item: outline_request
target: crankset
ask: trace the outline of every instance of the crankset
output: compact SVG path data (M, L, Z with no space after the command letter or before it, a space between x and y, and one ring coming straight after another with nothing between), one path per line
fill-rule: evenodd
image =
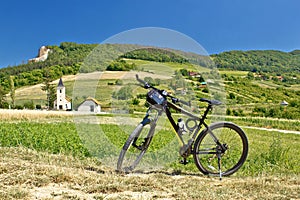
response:
M186 144L182 146L179 151L180 155L184 158L187 158L190 154L191 156L192 149L191 151L191 146L187 144Z

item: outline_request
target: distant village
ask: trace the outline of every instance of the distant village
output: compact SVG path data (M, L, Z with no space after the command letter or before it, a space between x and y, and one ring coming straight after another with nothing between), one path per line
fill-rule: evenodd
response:
M72 102L71 99L66 96L66 89L63 83L63 81L61 77L56 88L56 98L53 104L53 108L49 108L47 109L51 109L63 111L70 111L74 110L72 106ZM90 97L87 97L83 102L79 104L78 108L75 109L80 112L96 113L100 113L101 109L100 102L94 98ZM51 50L44 46L40 47L40 48L36 57L28 60L28 63L35 62L40 62L45 61L48 57L49 53L51 53Z
M57 86L56 93L56 99L54 102L54 110L72 111L72 104L71 99L66 96L66 89L63 83L63 81L61 77ZM96 98L88 97L78 106L77 111L81 112L100 113L101 111L101 109L100 102L95 99Z

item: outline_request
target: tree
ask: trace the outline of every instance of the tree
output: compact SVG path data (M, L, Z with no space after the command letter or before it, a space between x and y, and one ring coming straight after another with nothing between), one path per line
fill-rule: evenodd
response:
M187 70L188 69L181 69L179 70L183 77L184 76L188 76L189 74Z
M46 70L43 72L45 73L44 76L45 76L44 80L44 84L41 89L47 93L47 103L48 109L53 108L53 105L55 98L56 100L55 87L52 83L51 85L52 80L49 74L49 72L50 71Z
M56 99L56 89L54 85L52 83L49 89L49 105L48 103L49 107L50 108L54 108L54 102Z
M116 85L123 85L123 81L121 79L117 79L115 82Z
M227 108L226 113L226 115L229 115L227 116L231 115L232 111L229 109L231 108Z
M154 79L151 77L145 77L144 80L145 81L151 85L155 85Z
M200 74L199 80L198 80L201 84L201 82L205 82L205 80Z
M14 76L9 76L10 93L11 101L11 107L14 108L15 106L15 93L14 80Z
M6 94L1 85L0 86L0 108L5 108L7 103L6 104L5 97Z
M161 81L159 78L155 78L154 82L155 80L155 85L158 86L160 85Z
M121 88L118 92L114 92L112 96L113 96L113 98L121 100L127 100L132 97L132 90L130 86L125 86Z
M35 109L34 104L32 100L24 103L24 108L29 109L34 109L34 107Z

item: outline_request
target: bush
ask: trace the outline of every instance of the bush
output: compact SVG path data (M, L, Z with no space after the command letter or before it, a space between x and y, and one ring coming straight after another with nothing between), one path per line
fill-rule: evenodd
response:
M33 101L28 101L30 102L25 102L24 104L24 108L29 109L34 109L35 107Z
M234 109L233 108L232 112L234 116L239 116L239 112Z
M226 113L226 115L231 115L232 112L231 111L229 108L227 108Z
M234 93L230 93L229 96L230 99L235 99L235 97Z
M24 109L24 106L18 105L16 105L15 108L16 109L20 110Z
M123 81L119 79L118 78L115 82L116 85L123 85Z
M132 100L132 104L135 105L139 105L140 101L139 99L135 98Z
M209 93L209 91L207 87L203 89L202 92L207 93Z
M132 96L132 90L130 86L126 86L122 87L119 91L115 92L113 92L113 98L121 100L127 100L131 98Z
M41 108L42 108L40 104L37 104L35 107L35 109L41 110Z

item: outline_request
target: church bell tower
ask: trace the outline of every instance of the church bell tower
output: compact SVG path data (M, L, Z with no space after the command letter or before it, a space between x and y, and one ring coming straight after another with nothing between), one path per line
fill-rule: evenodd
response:
M62 79L61 77L57 86L57 102L56 100L57 105L57 109L60 110L66 110L67 108L67 106L65 102L66 96L65 91L65 87L62 81Z

